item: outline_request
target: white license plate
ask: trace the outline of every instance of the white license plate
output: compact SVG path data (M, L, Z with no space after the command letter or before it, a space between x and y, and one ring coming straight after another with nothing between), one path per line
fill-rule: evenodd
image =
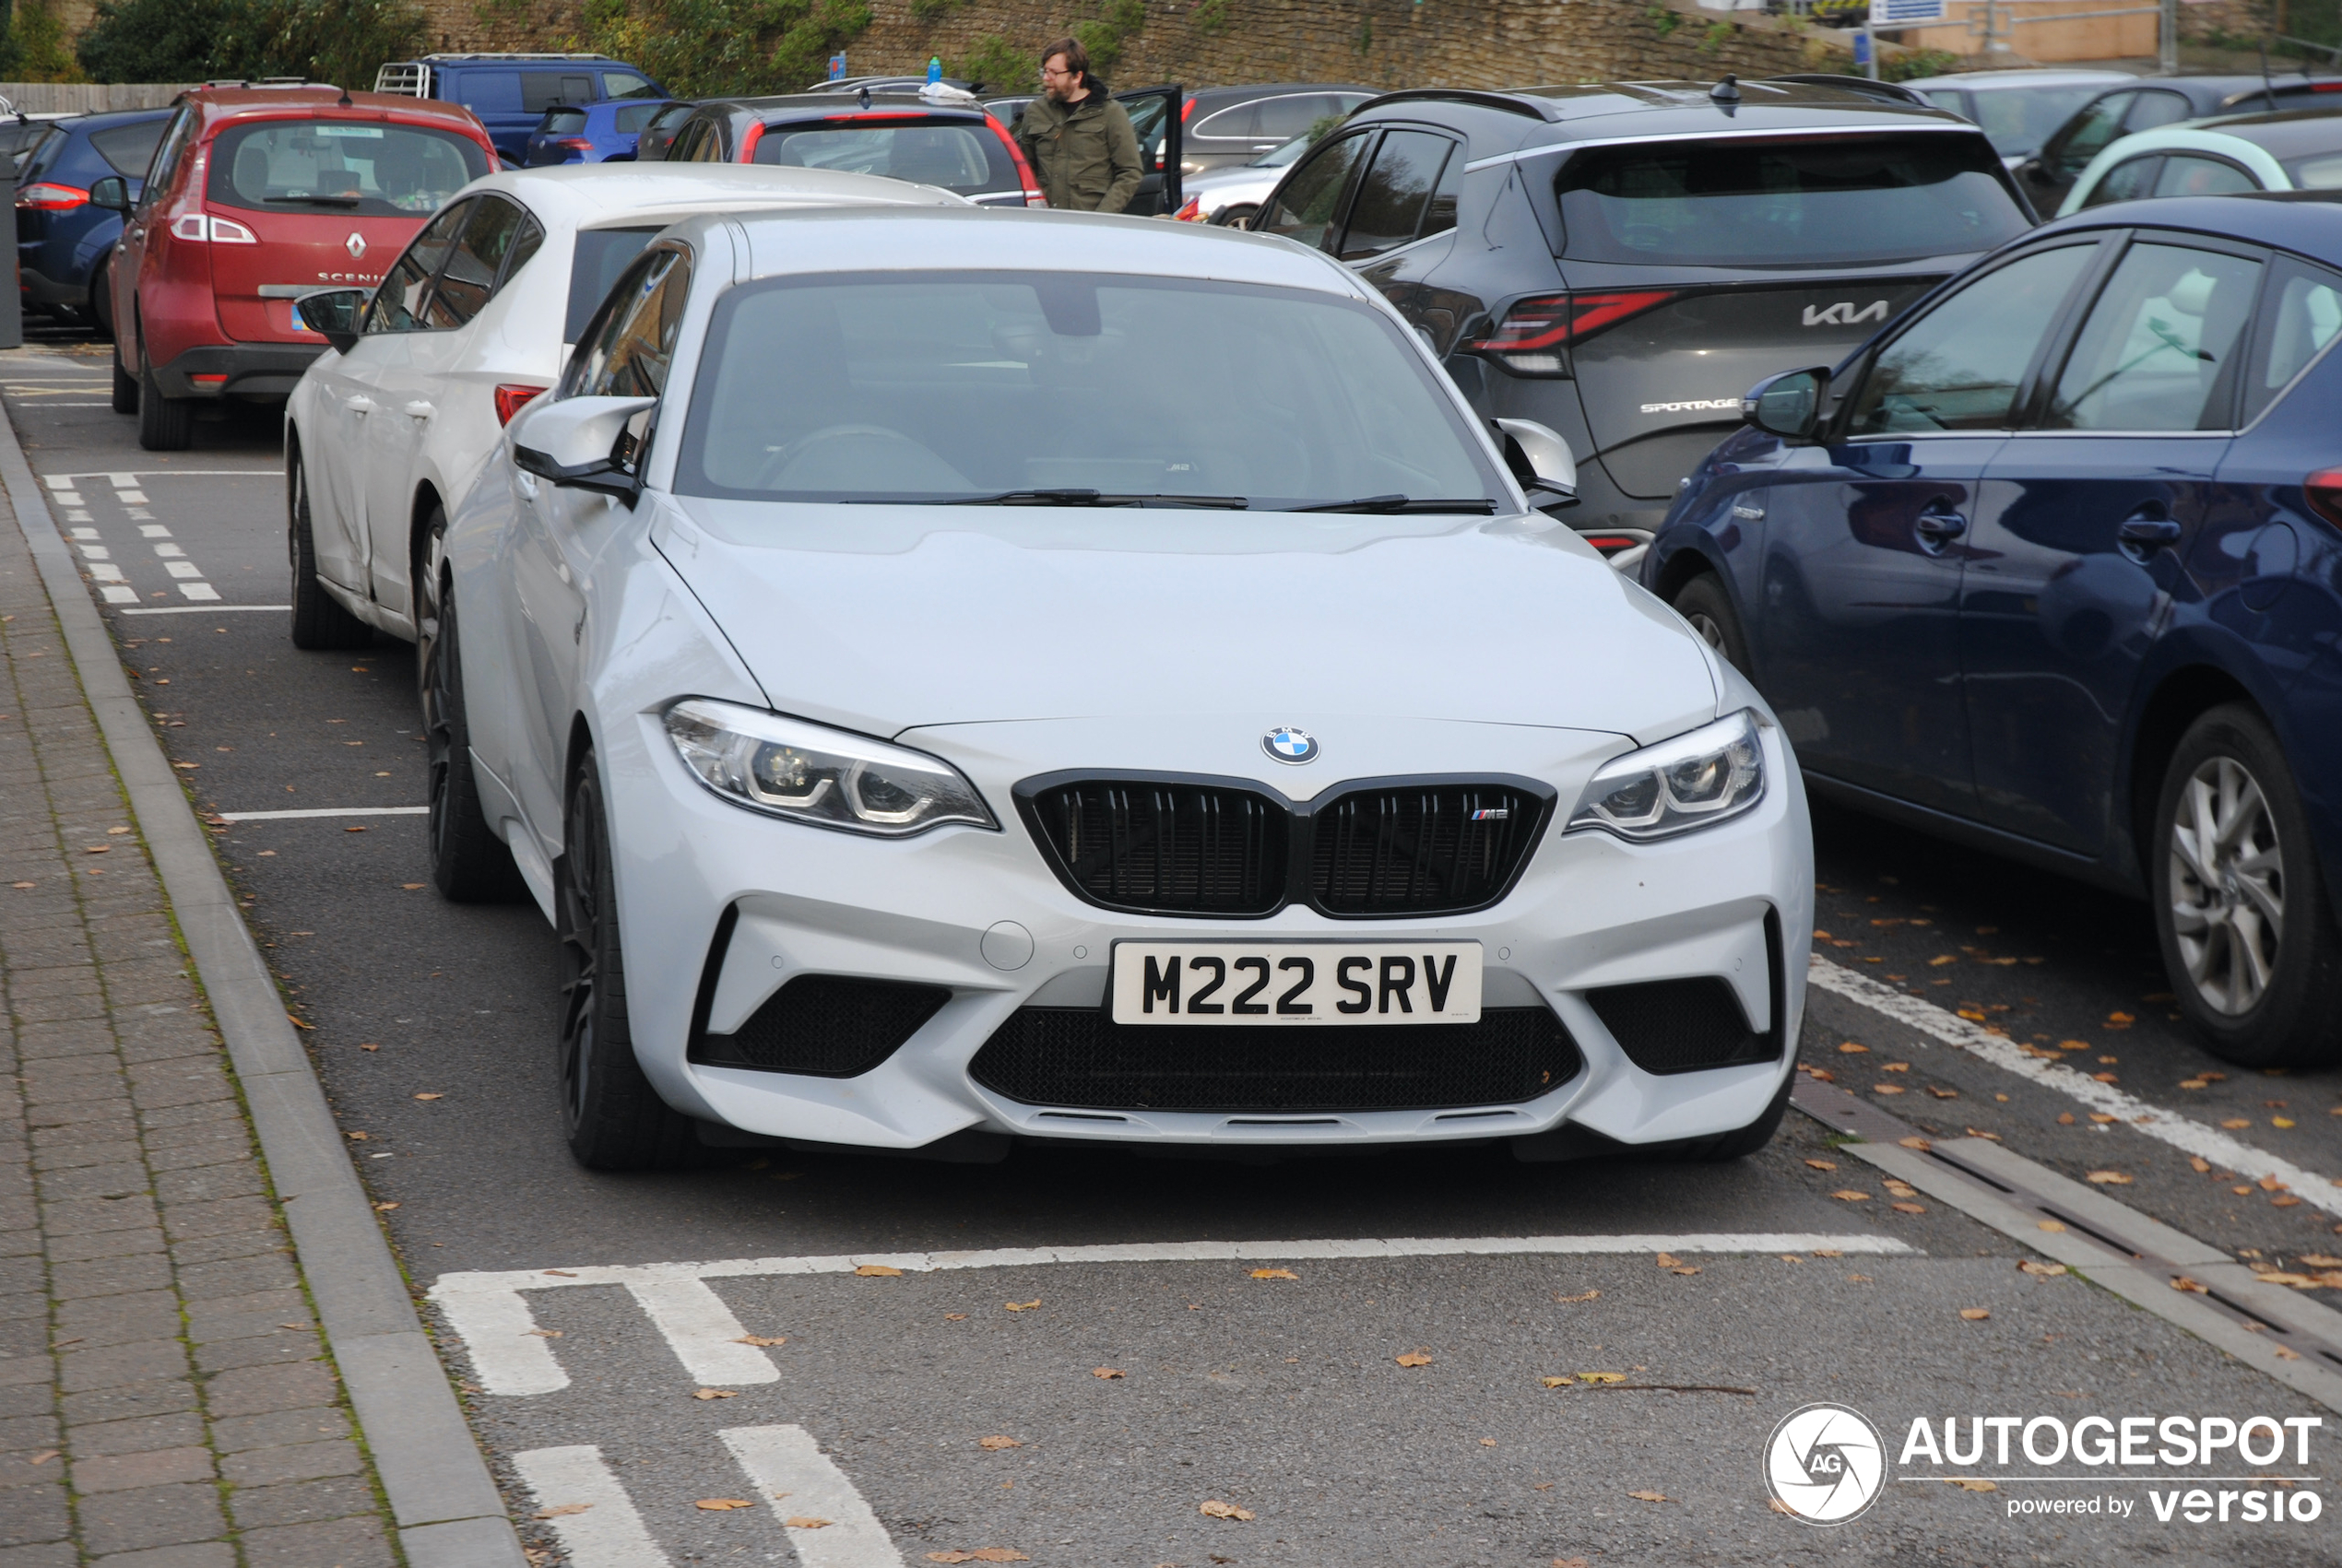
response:
M1110 985L1111 1017L1116 1024L1299 1026L1476 1023L1482 1005L1483 955L1478 942L1122 942L1114 945Z

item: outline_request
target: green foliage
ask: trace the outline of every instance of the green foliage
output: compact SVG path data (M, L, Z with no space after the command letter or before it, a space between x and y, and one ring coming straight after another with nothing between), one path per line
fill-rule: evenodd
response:
M1354 47L1358 55L1365 56L1371 53L1373 46L1373 28L1371 18L1364 18L1361 22L1354 38Z
M639 65L676 94L689 98L795 90L822 77L828 56L860 35L870 25L870 12L861 0L586 0L582 29L584 44Z
M1003 35L994 34L981 38L967 54L947 64L946 75L980 84L988 92L1009 94L1038 91L1039 61L1033 54L1017 50Z
M46 0L19 0L13 7L0 0L0 79L33 82L81 82L89 79L73 55L72 41Z
M383 62L416 53L424 36L425 16L415 0L101 0L95 19L75 46L81 65L93 80L163 82L294 75L365 90Z
M1667 7L1655 6L1647 8L1646 15L1657 35L1662 39L1672 36L1682 25L1685 19L1683 14Z
M1189 22L1193 29L1207 36L1216 37L1224 33L1229 22L1228 11L1229 0L1201 0L1189 11Z
M1891 58L1882 57L1879 64L1881 79L1898 82L1960 71L1965 64L1958 55L1943 50L1924 49L1905 52Z
M923 24L931 26L945 19L965 4L967 0L911 0L910 10L915 18Z
M1711 57L1721 53L1724 45L1732 40L1737 29L1730 22L1717 21L1706 29L1697 48L1700 54Z
M1311 124L1307 132L1310 144L1314 146L1346 119L1346 113L1335 112L1319 117Z
M1068 31L1082 42L1088 53L1093 71L1102 77L1110 76L1120 58L1125 38L1141 30L1144 24L1144 0L1107 0L1098 17L1074 23Z

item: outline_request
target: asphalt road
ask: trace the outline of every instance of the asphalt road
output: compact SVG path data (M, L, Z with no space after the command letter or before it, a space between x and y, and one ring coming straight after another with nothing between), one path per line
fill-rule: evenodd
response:
M1052 1564L1662 1562L2336 1562L2336 1523L2159 1523L2142 1495L2182 1474L2239 1475L2239 1463L2109 1480L2064 1464L1984 1491L1901 1479L1855 1524L1818 1530L1768 1510L1759 1457L1776 1421L1813 1400L1857 1408L1898 1447L1913 1418L2206 1413L2338 1418L2299 1394L2078 1279L2020 1273L2025 1248L1934 1201L1890 1208L1876 1178L1797 1113L1765 1153L1723 1168L1613 1161L1528 1168L1489 1149L1240 1165L1026 1147L999 1167L744 1152L692 1173L623 1178L577 1170L557 1137L552 937L535 906L449 906L425 887L422 819L378 814L233 820L216 838L411 1278L450 1303L441 1343L531 1545L582 1568L738 1561L862 1565L1001 1548ZM60 523L90 550L91 587L197 807L209 815L421 805L410 651L387 638L357 654L299 653L285 633L286 569L278 417L235 408L181 454L147 454L105 403L106 351L62 340L0 357L0 391ZM2038 1047L2156 1107L2318 1173L2342 1172L2337 1073L2256 1074L2215 1062L2170 1014L2146 911L2129 902L1848 817L1819 816L1820 953L1833 962ZM1973 1129L2068 1175L2121 1171L2120 1200L2251 1262L2289 1264L2338 1245L2336 1187L2298 1195L2195 1169L2170 1140L1817 985L1800 1055L1876 1104L1945 1137ZM1132 1255L857 1275L810 1264L699 1264L1108 1244ZM1567 1238L1538 1253L1507 1241L1451 1256L1359 1256L1391 1238ZM2012 1515L2018 1495L2097 1500L2098 1513ZM2324 1434L2300 1464L2250 1472L2323 1477ZM1295 1243L1236 1259L1189 1243Z

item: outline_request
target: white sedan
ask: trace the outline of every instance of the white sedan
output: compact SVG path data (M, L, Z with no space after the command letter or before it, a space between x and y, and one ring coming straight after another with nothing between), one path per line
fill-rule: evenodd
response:
M1760 698L1681 620L1526 498L1571 482L1552 432L1509 423L1500 448L1395 312L1346 268L1302 247L1217 228L1022 211L813 211L677 224L638 258L583 337L556 394L520 413L447 533L439 676L457 745L431 806L440 885L483 888L516 869L558 930L567 1005L560 1046L562 1114L574 1155L593 1168L652 1168L714 1143L858 1146L988 1159L1020 1137L1251 1148L1506 1139L1531 1160L1635 1145L1717 1159L1760 1147L1783 1113L1803 1001L1813 880L1806 809L1792 753Z
M298 318L330 340L288 399L285 430L294 643L306 649L364 646L375 628L429 647L432 616L410 584L432 580L427 562L445 510L472 482L512 414L555 382L584 323L624 268L663 227L692 214L828 205L964 205L958 196L925 186L820 171L680 164L618 164L501 171L466 185L384 271L379 289L323 289L303 295Z

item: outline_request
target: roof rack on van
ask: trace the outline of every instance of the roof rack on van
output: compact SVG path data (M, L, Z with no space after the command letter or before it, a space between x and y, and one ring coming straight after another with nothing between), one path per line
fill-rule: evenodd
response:
M419 57L421 61L431 63L581 60L606 60L611 57L599 52L507 52L444 53L431 53Z
M1530 95L1466 88L1421 88L1395 91L1370 100L1373 106L1407 101L1443 101L1469 103L1550 122L1559 118L1558 112L1546 101Z
M231 78L208 80L202 85L207 88L303 88L313 86L332 86L328 83L313 83L307 78L297 77L272 77L256 78Z

